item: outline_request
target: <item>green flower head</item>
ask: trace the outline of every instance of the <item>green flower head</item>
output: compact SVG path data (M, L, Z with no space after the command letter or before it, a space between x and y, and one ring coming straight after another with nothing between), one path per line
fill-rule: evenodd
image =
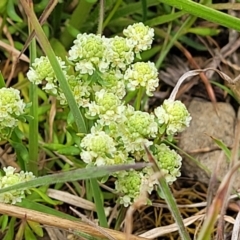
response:
M125 80L127 84L127 88L131 91L133 91L139 88L140 87L144 87L146 90L147 95L152 96L152 92L158 87L159 81L158 76L158 72L153 62L137 62L129 67L126 71L124 77Z
M120 99L113 93L106 92L103 88L101 91L95 93L95 101L91 103L88 105L89 109L89 113L87 113L91 116L94 116L99 115L97 116L101 119L99 121L103 124L107 124L105 125L111 124L109 123L113 121L117 121L120 119L123 112L125 108L121 103Z
M0 138L6 139L14 127L16 127L18 123L18 117L24 114L25 107L25 103L23 101L20 97L20 93L19 90L12 88L5 88L5 87L0 89Z
M134 49L135 52L138 53L144 50L146 50L150 48L153 40L154 34L154 29L144 25L144 24L140 22L141 23L136 23L127 27L128 28L123 30L123 34L128 38L132 40L135 46Z
M46 82L45 86L43 88L46 92L51 94L53 95L57 95L59 90L58 89L58 81L54 71L50 63L50 62L46 56L41 56L40 58L36 58L30 69L27 73L27 78L28 76L29 81L37 85L42 83L44 79ZM58 62L62 69L65 75L67 75L66 68L67 68L65 62L59 57L57 57Z
M114 94L120 99L122 99L126 94L125 83L123 79L123 74L119 71L121 70L112 70L102 74L102 77L103 81L101 82L101 86L99 85L95 87L98 90L96 91L100 91L102 88L109 92L113 93Z
M37 85L42 83L43 80L46 80L48 84L49 83L56 83L57 81L54 71L47 57L45 56L41 56L40 58L36 58L30 69L27 73L27 78L28 76L29 81ZM57 57L57 59L62 69L64 70L66 69L65 62L59 57Z
M15 173L15 171L16 169L10 166L6 168L4 167L3 169L5 173L5 176L1 176L0 179L0 189L7 187L12 186L19 183L26 182L30 180L35 178L35 176L30 172L25 172L21 171L20 173ZM14 204L18 202L21 202L24 197L25 199L26 193L29 193L29 189L21 189L19 190L15 190L0 194L0 202Z
M180 101L175 101L168 99L163 102L162 106L158 107L154 110L154 112L158 120L158 122L160 126L165 125L166 127L166 131L167 135L174 135L175 133L183 131L185 128L189 126L191 119L191 117L184 104Z
M135 133L139 134L139 136L150 138L156 137L157 131L158 129L157 124L154 120L154 116L146 112L138 111L134 111L132 115L127 119L127 126L131 133Z
M126 207L130 205L140 194L141 185L143 176L143 173L133 170L132 171L124 172L120 173L115 183L115 188L117 191L118 192L123 194L125 196L120 197L120 203L124 205Z
M128 39L122 37L116 36L116 37L109 39L109 45L108 50L106 55L108 60L110 63L112 68L120 69L125 70L127 65L131 64L132 63L134 59L134 55L133 48L134 46L132 42Z
M117 174L117 179L115 183L115 188L119 193L124 195L120 197L120 203L127 207L137 200L140 196L141 194L145 194L146 192L151 193L153 189L153 187L156 182L152 180L149 174L150 172L152 175L152 172L147 170L143 169L143 171L129 170L131 171L122 171Z
M181 175L180 170L182 160L181 156L176 153L175 151L170 149L167 145L163 144L159 145L154 145L155 149L154 150L154 155L157 160L158 165L162 172L165 176L167 182L170 184L176 180L176 178L180 176Z
M106 165L106 161L108 157L112 158L116 152L116 148L115 146L116 144L112 138L107 134L103 131L95 131L93 126L92 131L92 133L86 135L82 140L80 145L82 149L81 157L83 161L89 164L93 163L93 164L98 166L102 165Z
M85 34L79 34L74 42L74 44L70 50L69 51L69 60L74 62L76 63L75 67L76 71L78 71L82 74L87 74L92 75L95 70L97 69L101 72L106 72L104 71L108 70L109 65L107 61L106 62L105 53L107 44L105 43L107 42L106 38L102 37L99 35L92 34L88 34L84 33Z

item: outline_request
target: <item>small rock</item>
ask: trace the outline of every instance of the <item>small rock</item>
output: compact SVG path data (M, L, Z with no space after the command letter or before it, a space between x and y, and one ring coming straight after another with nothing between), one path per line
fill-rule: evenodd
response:
M217 145L210 136L211 136L220 140L228 147L233 146L234 136L235 120L236 116L235 112L231 105L227 103L216 103L217 113L211 102L207 102L196 99L193 99L188 108L192 118L191 124L181 135L178 146L184 151L195 158L197 162L183 156L184 157L182 169L182 175L196 179L201 182L205 183L209 183L209 178L212 172L216 171L217 164L220 158L222 159L219 167L217 171L217 176L220 180L225 176L229 168L229 162L226 157L218 147ZM234 184L235 189L236 188L240 187L240 175L239 173Z

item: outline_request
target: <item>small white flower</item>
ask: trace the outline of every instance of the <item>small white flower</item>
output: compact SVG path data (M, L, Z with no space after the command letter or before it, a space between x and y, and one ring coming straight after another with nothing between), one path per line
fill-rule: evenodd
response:
M185 128L189 126L191 119L191 117L185 106L182 102L168 99L163 102L162 106L158 107L154 110L154 112L158 120L159 124L165 127L167 135L173 135L178 132L182 132Z
M57 81L54 71L47 57L45 56L41 56L40 58L36 58L34 61L34 62L27 73L27 78L28 76L29 81L37 85L42 83L43 80L45 80L50 83L56 83ZM59 57L57 57L58 62L65 73L66 66L64 61Z
M11 133L14 127L16 127L18 122L18 117L24 114L25 107L25 103L23 101L20 97L20 93L19 90L12 88L5 88L5 87L0 89L0 138L7 139Z
M137 200L140 196L141 194L145 194L145 192L151 193L153 189L153 185L150 181L150 176L142 171L131 170L129 171L119 172L117 175L117 179L115 182L115 188L119 193L124 195L120 197L120 203L127 207Z
M134 54L133 49L134 45L132 41L122 37L116 36L113 38L109 39L109 43L108 48L106 54L107 61L110 62L112 68L120 69L125 70L127 66L127 65L131 64L134 60Z
M35 178L35 176L30 172L25 172L21 171L20 173L15 173L15 171L16 169L10 166L6 168L4 167L3 169L5 173L5 176L0 177L0 187L1 189L6 187L14 185L20 183L28 181ZM15 190L0 194L0 202L14 204L18 202L21 202L24 197L25 199L26 193L30 193L29 189L22 189L18 190Z
M127 84L127 88L131 91L133 91L143 86L146 90L147 95L152 96L152 92L158 87L159 81L158 76L158 72L154 64L155 63L150 62L144 63L146 62L137 62L129 67L126 71L124 77L125 80Z
M101 72L105 72L109 69L109 64L105 58L105 53L107 46L106 42L106 38L99 35L92 34L88 34L84 33L85 34L79 34L74 42L74 46L70 49L69 54L69 60L74 62L75 64L75 70L80 72L80 74L87 74L92 75L95 70L99 70Z
M182 157L175 152L175 151L170 149L167 145L163 144L159 144L161 145L154 145L154 155L157 161L157 163L166 180L169 184L173 183L176 179L178 177L181 175L180 169L182 164Z
M146 50L150 48L154 37L154 29L144 25L144 24L140 22L141 23L136 23L127 27L127 29L125 29L124 28L123 33L125 36L133 41L135 46L135 52L138 53L144 50Z
M88 106L89 108L89 113L87 113L91 116L96 116L98 115L102 123L108 125L112 121L117 121L120 119L123 112L125 108L122 104L120 100L115 94L107 92L106 91L105 89L100 90L100 91L95 93L95 101L90 103Z
M86 135L82 140L80 145L82 149L81 157L84 162L88 163L92 162L96 165L104 165L104 159L109 157L113 157L116 152L116 144L112 138L103 131L97 131L99 132L93 130L93 132L89 134Z

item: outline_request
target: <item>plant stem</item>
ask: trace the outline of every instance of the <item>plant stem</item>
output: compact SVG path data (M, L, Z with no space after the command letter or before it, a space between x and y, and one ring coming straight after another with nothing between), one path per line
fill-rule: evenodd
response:
M136 100L135 104L135 108L136 110L140 110L141 109L141 105L142 97L144 92L144 88L142 87L140 87L138 91Z
M101 35L103 30L103 26L104 14L104 6L105 8L104 4L104 0L100 0L99 16L99 20L97 34Z
M30 108L30 114L33 118L29 123L29 161L27 164L27 170L30 171L36 176L38 175L38 100L37 85L30 83L29 92L30 100L32 104ZM30 45L29 49L30 55L30 62L33 63L36 57L36 42L35 38L33 38ZM33 29L33 28L29 19L29 23L28 25L29 27L29 33L30 35ZM31 6L30 6L33 10L33 6L30 2Z

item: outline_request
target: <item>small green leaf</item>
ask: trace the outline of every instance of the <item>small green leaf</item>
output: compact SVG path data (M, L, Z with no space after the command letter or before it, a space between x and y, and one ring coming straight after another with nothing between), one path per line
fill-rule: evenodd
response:
M8 226L9 216L7 215L2 215L1 218L1 231L3 232Z
M28 163L29 161L29 155L28 151L26 147L23 143L19 142L14 142L16 141L9 140L10 143L13 147L16 152L17 156L18 159L23 161L24 163Z
M24 231L25 233L26 221L24 220L22 220L20 226L19 225L18 230L16 234L15 239L22 240L23 239Z
M12 20L16 22L22 22L22 20L17 14L15 10L15 8L13 0L8 0L7 7L7 13L11 20Z
M42 199L47 203L51 205L55 205L54 206L61 204L61 202L59 201L55 201L48 197L47 194L36 188L32 188L31 190L37 193L38 193L39 197L40 195Z
M31 221L28 220L27 222L29 226L37 236L42 237L43 237L43 231L42 227L39 223Z
M8 225L8 229L6 234L2 240L13 240L14 238L14 228L16 220L16 218L14 217L12 217Z
M159 16L151 19L147 21L146 22L145 24L152 27L155 26L162 24L164 24L170 22L171 22L184 15L185 14L187 14L183 11L179 11L179 12L172 13L164 15Z
M24 233L25 239L37 240L36 236L35 235L32 231L28 225L26 225Z
M57 151L62 148L67 147L65 145L56 143L45 143L47 144L43 144L43 147L48 149L52 151Z
M229 148L228 150L228 147L222 142L223 141L212 136L210 136L213 140L223 151L227 157L230 162L231 156L231 152Z
M67 155L72 156L81 154L80 153L80 149L78 147L72 146L64 146L64 147L57 150L58 153L63 155Z
M199 27L195 27L197 28L192 28L188 29L188 32L196 34L202 36L215 36L219 34L220 32L220 30L218 29L209 28Z
M5 82L2 74L0 70L0 88L6 87L5 86Z

